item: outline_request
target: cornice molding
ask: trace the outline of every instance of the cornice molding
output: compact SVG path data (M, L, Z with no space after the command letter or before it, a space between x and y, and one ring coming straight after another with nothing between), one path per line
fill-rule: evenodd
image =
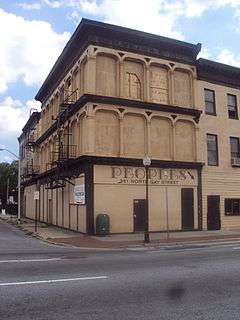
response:
M36 96L35 99L43 102L51 95L54 90L77 61L86 48L90 45L94 45L132 52L179 62L192 65L195 64L196 58L201 49L201 44L193 44L143 32L100 22L84 19L82 20L53 67Z

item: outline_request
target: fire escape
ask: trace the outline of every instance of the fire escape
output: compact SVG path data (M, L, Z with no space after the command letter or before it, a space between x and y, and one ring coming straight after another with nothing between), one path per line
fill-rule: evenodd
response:
M56 169L56 173L55 177L49 180L46 189L64 188L67 182L69 182L70 176L67 176L67 172L66 168L69 163L72 159L76 158L76 152L77 146L72 144L72 132L69 125L68 116L69 111L77 99L77 90L74 91L66 90L60 96L59 112L55 119L57 126L57 138L55 142L54 149L51 155L51 167ZM66 122L68 124L65 126Z
M39 165L38 167L35 163L34 165L33 155L35 150L36 145L35 141L36 141L35 133L35 129L34 128L30 130L27 135L25 145L25 166L23 166L22 177L25 179L33 178L34 176L38 175L39 171Z

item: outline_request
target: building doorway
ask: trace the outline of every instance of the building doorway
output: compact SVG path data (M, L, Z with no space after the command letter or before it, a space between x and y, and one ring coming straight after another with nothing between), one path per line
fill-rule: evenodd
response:
M192 188L182 188L181 191L181 202L182 222L182 230L193 230L194 228L194 189Z
M140 231L144 231L145 230L146 216L146 200L144 199L135 199L134 202L134 213L133 211L134 219L134 232Z
M220 215L220 196L218 195L210 195L212 196L207 196L207 229L210 230L220 230L221 226Z

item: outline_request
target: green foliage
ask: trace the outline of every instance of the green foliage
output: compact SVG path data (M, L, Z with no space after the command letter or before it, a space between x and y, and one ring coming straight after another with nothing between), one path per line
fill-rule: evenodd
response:
M18 172L18 161L15 161L10 164L4 162L0 163L0 198L4 206L6 203L7 184L9 178L9 190L11 193L14 189L15 191L17 190Z

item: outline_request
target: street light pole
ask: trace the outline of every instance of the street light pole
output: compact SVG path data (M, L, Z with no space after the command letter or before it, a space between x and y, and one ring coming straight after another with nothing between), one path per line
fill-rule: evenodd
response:
M21 171L20 173L21 168L20 157L18 159L18 208L17 223L20 224L21 222Z
M17 219L17 223L20 224L21 218L21 202L20 204L21 198L21 175L20 171L21 167L20 161L20 157L18 156L14 153L9 150L4 148L0 148L0 151L5 151L9 153L15 157L17 160L18 158L18 208Z
M147 155L143 160L143 164L145 168L146 181L145 185L146 189L146 202L145 209L146 207L145 220L145 226L144 239L144 243L148 243L150 242L149 229L149 181L148 183L149 177L149 167L151 164L151 160Z

